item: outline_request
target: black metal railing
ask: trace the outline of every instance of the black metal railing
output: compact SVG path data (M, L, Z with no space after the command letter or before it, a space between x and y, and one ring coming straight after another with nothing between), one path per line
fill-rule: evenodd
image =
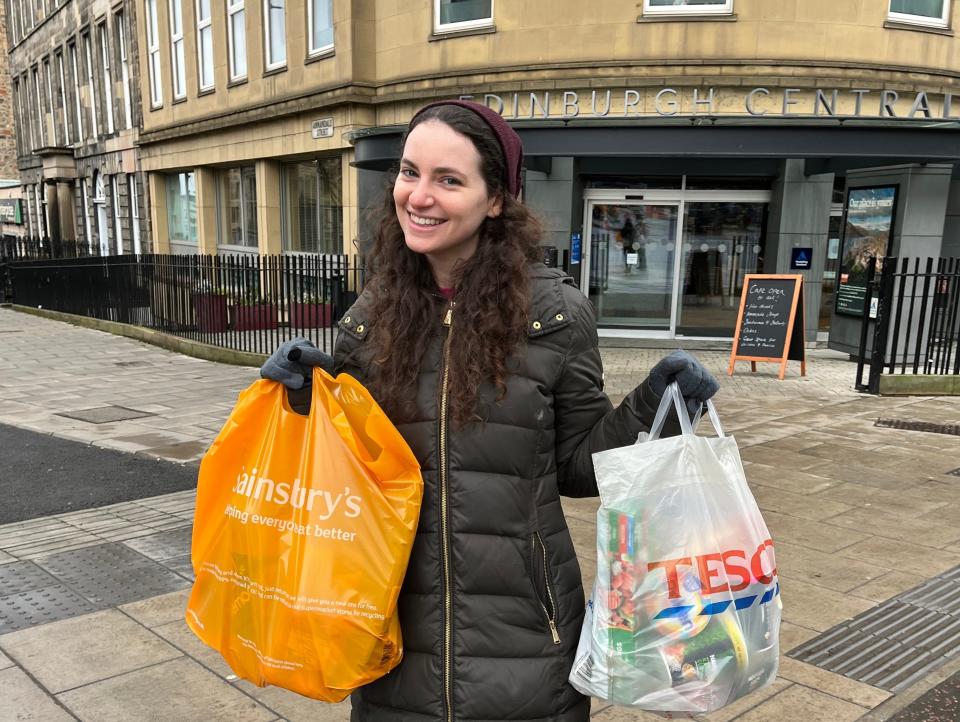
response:
M879 277L876 272L877 258L870 258L867 271L867 285L856 382L857 390L879 393L880 376L884 374L913 374L960 375L960 258L901 258L889 257L884 259ZM862 382L865 366L869 371L867 383ZM871 329L867 317L876 319Z
M215 346L258 353L269 353L285 340L301 335L310 339L319 347L331 353L336 339L336 323L363 288L366 276L362 264L340 255L211 256L153 254L9 261L7 265L14 303L151 328Z
M19 260L52 259L59 258L79 258L99 255L100 251L99 245L95 245L82 241L29 237L19 237L6 234L0 236L0 262L9 262Z

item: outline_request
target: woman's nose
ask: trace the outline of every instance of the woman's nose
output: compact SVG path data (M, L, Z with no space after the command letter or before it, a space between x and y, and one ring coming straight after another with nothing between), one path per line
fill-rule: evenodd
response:
M420 178L415 187L411 192L409 199L410 204L417 207L423 207L432 205L433 201L433 197L427 180Z

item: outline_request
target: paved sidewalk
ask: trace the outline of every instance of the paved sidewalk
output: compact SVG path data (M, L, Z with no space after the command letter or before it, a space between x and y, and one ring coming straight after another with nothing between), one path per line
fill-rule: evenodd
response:
M753 490L776 542L784 608L781 647L785 652L835 625L960 564L960 478L945 473L960 466L960 440L955 436L875 428L877 416L953 424L960 423L960 399L862 397L851 389L855 366L833 352L812 353L806 379L791 362L787 380L778 382L773 364L752 375L745 363L732 378L726 377L727 354L711 352L697 354L723 379L717 406L727 429L736 434ZM189 491L0 526L0 720L348 720L348 706L317 703L275 688L260 689L234 677L216 653L201 645L182 622L191 576L188 554L194 494ZM256 370L194 360L119 337L0 309L0 422L108 448L195 464L229 413L238 392L256 378ZM924 682L897 695L783 656L777 683L711 716L708 720L881 720L899 712L902 700L922 697ZM616 400L643 378L662 350L604 349L607 390ZM595 500L563 500L588 591L594 575ZM606 722L661 718L596 702L593 718ZM954 671L949 663L938 672L940 682Z

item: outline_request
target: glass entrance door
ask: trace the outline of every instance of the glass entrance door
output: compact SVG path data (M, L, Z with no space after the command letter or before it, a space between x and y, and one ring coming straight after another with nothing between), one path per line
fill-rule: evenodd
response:
M589 225L588 239L589 296L597 310L599 326L670 331L672 326L676 250L678 243L679 203L643 203L590 201L587 208Z

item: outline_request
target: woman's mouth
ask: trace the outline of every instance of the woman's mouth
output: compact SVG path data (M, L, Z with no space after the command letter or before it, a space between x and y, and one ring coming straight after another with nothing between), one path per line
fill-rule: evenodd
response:
M445 222L445 219L441 219L418 216L412 213L408 212L408 216L413 223L417 226L427 228L437 226Z

